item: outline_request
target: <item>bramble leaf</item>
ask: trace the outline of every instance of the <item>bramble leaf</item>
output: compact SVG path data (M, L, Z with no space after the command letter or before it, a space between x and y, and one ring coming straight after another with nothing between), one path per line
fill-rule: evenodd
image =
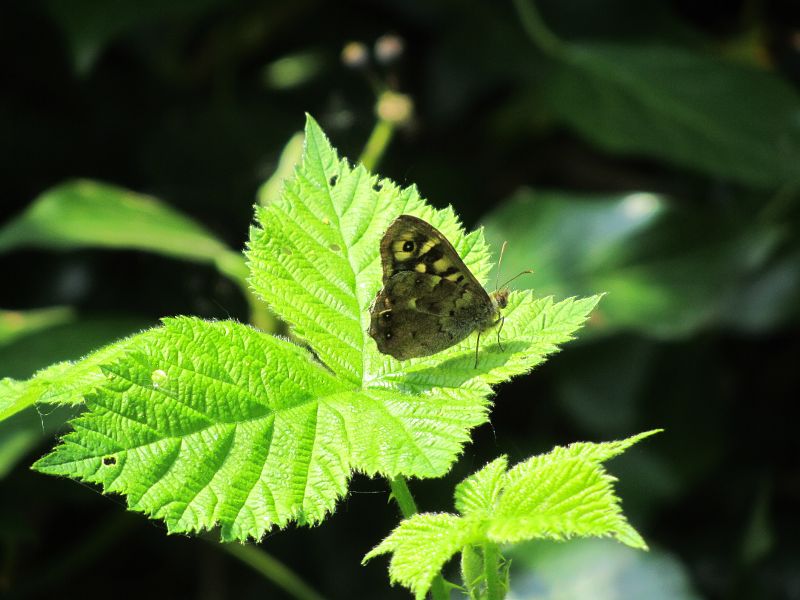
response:
M365 562L378 555L392 553L389 569L390 579L410 589L418 599L424 598L435 575L452 556L467 546L508 543L534 539L567 539L573 537L613 537L632 548L647 549L645 542L624 517L612 485L614 478L601 466L603 462L621 453L635 443L658 432L650 431L620 441L605 443L579 443L555 448L549 453L532 457L506 471L506 457L500 457L463 481L456 489L456 506L461 514L417 514L405 520L386 538L363 558Z
M259 538L274 525L320 522L345 492L352 470L374 475L432 477L447 473L473 429L486 421L492 385L528 371L573 336L598 301L598 297L557 301L523 292L510 295L500 346L490 335L483 338L476 369L474 337L433 356L401 362L380 353L367 332L370 305L381 283L379 241L389 223L402 212L425 218L447 235L478 279L485 280L490 267L489 252L481 231L464 233L452 209L436 210L425 204L414 187L402 189L340 159L317 124L309 116L302 159L279 196L260 206L247 251L251 286L290 327L297 344L234 322L211 322L186 318L165 320L164 326L132 338L125 351L106 361L104 383L87 396L87 411L73 422L74 429L53 452L34 465L39 470L101 484L105 491L126 494L130 507L165 520L170 531L194 531L219 525L224 540Z

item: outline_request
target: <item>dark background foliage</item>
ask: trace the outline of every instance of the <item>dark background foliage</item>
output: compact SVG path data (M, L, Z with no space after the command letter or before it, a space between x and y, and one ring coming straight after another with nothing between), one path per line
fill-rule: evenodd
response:
M525 28L512 2L393 1L368 2L157 0L51 0L0 4L0 117L1 223L9 222L43 191L73 177L97 179L153 195L201 222L235 249L244 246L257 188L275 169L281 149L309 112L317 118L343 155L356 159L375 122L373 81L387 82L413 99L416 116L399 130L377 171L403 184L415 183L434 205L453 204L469 227L484 223L493 245L509 239L508 273L531 265L538 273L522 284L559 296L609 291L583 336L539 370L499 389L491 425L480 428L452 473L441 481L411 482L423 510L449 510L453 483L502 452L517 460L560 443L617 438L658 426L667 430L611 464L626 511L686 593L708 598L800 598L800 477L793 406L800 388L798 189L800 178L800 15L797 3L628 0L537 2L545 20L561 41L554 48ZM53 444L54 430L71 410L40 415L30 410L1 425L0 459L16 429L36 432L28 452L0 478L0 596L239 598L280 597L283 593L207 541L166 535L162 525L124 511L122 502L75 483L31 473L27 465ZM0 376L24 378L55 360L78 357L95 347L172 314L248 318L239 290L210 268L141 252L85 250L58 253L29 247L0 253L0 308L21 310L68 304L78 318L0 346ZM398 522L384 483L357 476L335 515L318 528L273 533L262 545L330 598L407 597L406 591L389 588L384 561L359 566L361 556ZM400 36L405 49L395 63L354 70L339 59L344 44L355 39L371 45L385 33ZM608 598L642 598L630 582L647 577L633 568ZM520 569L535 568L548 564L544 545L519 556ZM600 557L591 556L568 572L571 579L590 581ZM519 596L547 598L550 591L541 582Z

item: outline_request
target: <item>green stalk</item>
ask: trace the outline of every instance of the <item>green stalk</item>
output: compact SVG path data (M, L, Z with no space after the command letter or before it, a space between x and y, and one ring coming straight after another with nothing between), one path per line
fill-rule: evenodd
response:
M486 584L486 596L487 600L502 600L505 596L505 587L500 578L500 555L498 545L487 541L482 547L483 559L484 576Z
M417 513L417 506L405 480L402 476L398 476L389 480L392 496L400 509L401 513L404 518L408 518ZM431 595L434 600L449 600L449 593L447 583L440 572L433 580L431 588Z
M523 28L529 37L543 52L556 58L564 58L566 53L566 46L545 24L533 0L513 0L514 5L520 19Z
M406 479L401 476L397 476L389 481L392 493L392 497L399 506L401 513L404 518L408 518L416 514L417 510L416 504L407 485Z
M324 597L319 594L305 583L302 579L285 565L267 553L255 546L235 543L216 544L225 551L257 571L266 578L298 600L324 600Z
M387 120L379 118L374 127L366 143L359 160L368 171L372 172L380 162L395 132L395 124Z

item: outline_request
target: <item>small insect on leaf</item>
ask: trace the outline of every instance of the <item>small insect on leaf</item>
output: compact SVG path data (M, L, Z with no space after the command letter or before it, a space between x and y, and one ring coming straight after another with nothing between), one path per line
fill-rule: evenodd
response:
M370 310L371 320L369 332L377 344L379 351L401 360L435 354L460 342L477 329L479 333L502 323L500 310L505 307L508 293L505 289L488 293L466 266L452 245L440 231L422 219L409 215L401 215L390 224L381 241L380 250L383 269L383 288L378 294Z

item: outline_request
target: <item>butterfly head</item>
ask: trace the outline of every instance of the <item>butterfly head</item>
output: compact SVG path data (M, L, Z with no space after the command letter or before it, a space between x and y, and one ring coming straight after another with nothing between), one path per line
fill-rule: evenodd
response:
M508 287L504 287L495 291L490 294L494 302L499 309L505 309L508 303L509 291Z

